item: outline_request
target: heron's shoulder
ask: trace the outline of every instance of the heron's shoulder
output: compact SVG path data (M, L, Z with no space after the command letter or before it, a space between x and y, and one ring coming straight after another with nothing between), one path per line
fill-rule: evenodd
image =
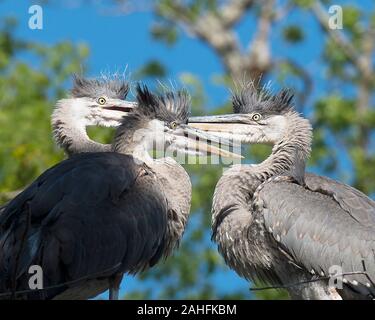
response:
M37 198L44 194L51 194L51 190L54 190L54 195L65 194L84 189L94 189L98 186L104 190L106 186L113 188L117 185L122 186L134 182L139 172L142 168L142 164L137 164L131 156L110 152L102 152L100 153L84 153L76 155L57 164L47 170L34 180L34 182L10 202L7 208L12 208L13 205L18 205L28 200ZM82 195L82 192L77 193Z
M105 162L109 164L123 164L132 163L137 164L139 163L135 160L133 156L119 153L115 152L108 151L108 152L83 153L82 153L74 155L62 162L61 163L61 164L65 162L69 163L71 162L75 162L75 163L84 161L87 162L93 161L98 162Z
M270 179L259 186L254 195L259 206L265 208L272 207L277 208L277 215L288 214L299 210L301 216L308 216L321 217L323 220L327 218L349 225L367 229L374 230L375 226L375 207L372 200L361 196L357 193L359 191L346 185L327 178L308 174L306 177L306 185L301 185L292 181L286 177L279 177L275 179ZM332 184L326 184L331 180Z
M324 194L330 197L346 212L363 225L375 227L375 202L362 192L344 183L334 180L330 178L309 173L311 174L306 174L305 179L306 187L310 190L316 193Z
M39 182L52 177L53 176L63 176L67 173L74 171L75 175L80 175L97 174L105 172L106 176L115 175L117 171L126 171L130 173L136 172L142 169L145 165L144 163L136 160L133 156L112 152L99 152L95 153L84 153L75 155L59 163L47 170L37 179Z
M159 168L156 170L159 170L171 176L175 175L174 176L175 179L180 179L189 180L190 183L190 178L188 174L182 165L181 165L171 157L165 157L167 158L158 159L154 161L155 168Z
M306 173L305 177L306 185L309 189L314 191L318 190L325 191L331 193L338 193L343 196L355 196L362 199L368 203L375 208L375 201L370 198L365 194L359 190L349 185L344 183L327 177L314 174L310 173Z
M293 205L318 201L322 205L328 205L326 204L334 205L335 203L331 197L323 193L315 192L299 184L294 182L290 177L284 176L279 176L277 177L273 177L265 181L258 186L253 196L264 201L277 202L281 201Z

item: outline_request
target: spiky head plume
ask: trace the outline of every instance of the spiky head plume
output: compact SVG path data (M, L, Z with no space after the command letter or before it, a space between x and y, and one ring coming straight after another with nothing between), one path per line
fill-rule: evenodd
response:
M190 113L190 96L184 89L176 92L170 91L162 95L157 95L150 92L146 85L139 85L136 87L138 107L133 111L148 118L156 119L167 122L176 121L180 123L187 123Z
M101 96L105 96L109 98L120 99L125 99L129 91L129 86L128 82L123 79L117 78L106 78L92 79L84 78L76 74L74 76L73 87L71 91L72 96L76 98L87 97L93 98L95 99Z
M263 114L283 114L293 109L293 99L294 95L290 89L282 89L278 94L272 94L268 88L264 87L261 89L256 88L251 82L250 84L244 85L235 92L233 94L232 99L233 109L234 113L255 113L255 112Z
M169 124L176 121L179 124L185 124L188 122L190 105L190 99L188 94L186 91L168 92L162 95L158 95L151 93L146 85L137 85L136 92L138 106L124 118L122 124L117 130L112 147L114 151L126 153L132 152L136 145L142 140L144 141L144 136L140 141L139 137L134 140L134 133L143 128L146 128L148 123L155 119ZM145 131L141 130L139 134L143 135Z

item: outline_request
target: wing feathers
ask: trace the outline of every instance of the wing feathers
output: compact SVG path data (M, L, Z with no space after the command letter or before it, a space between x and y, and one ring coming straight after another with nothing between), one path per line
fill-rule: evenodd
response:
M369 201L360 199L355 201L353 196L358 196L359 192L349 193L351 212L347 212L342 205L327 192L321 193L322 187L317 187L315 176L313 192L299 185L286 182L267 182L259 193L259 201L264 203L263 213L266 227L272 234L283 250L293 257L293 263L303 266L309 272L314 270L322 275L328 275L331 267L336 265L341 266L344 272L363 272L363 262L366 266L367 271L372 280L375 281L375 261L374 257L375 247L375 220L372 224L372 210L361 214L356 208L368 208ZM362 275L347 276L352 281L357 281L359 285L366 286L368 280ZM343 194L342 190L337 190L341 186L335 185L331 193ZM347 187L344 192L351 191ZM370 289L375 292L374 288Z

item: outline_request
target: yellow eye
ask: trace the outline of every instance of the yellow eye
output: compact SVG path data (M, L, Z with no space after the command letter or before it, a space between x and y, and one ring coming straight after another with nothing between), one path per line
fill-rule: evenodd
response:
M261 119L261 115L258 113L256 113L252 115L252 120L255 121L259 121Z
M100 97L101 98L98 98L97 102L99 103L97 104L104 105L106 103L106 99L104 97Z
M178 125L177 122L171 122L170 125L171 130L172 129L176 129Z

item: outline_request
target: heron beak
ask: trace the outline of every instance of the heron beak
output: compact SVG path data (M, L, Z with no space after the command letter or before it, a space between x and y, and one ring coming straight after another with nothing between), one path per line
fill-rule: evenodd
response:
M123 118L127 116L137 105L136 103L122 100L118 99L112 99L105 105L100 108L100 116L96 125L107 127L116 127L120 125Z
M212 134L223 139L231 140L235 143L240 143L243 139L249 132L249 125L252 125L253 123L246 114L228 114L224 115L206 116L193 117L189 118L189 126Z
M108 110L124 112L131 112L137 105L137 103L133 102L126 101L122 101L120 102L111 104L104 107L103 108L103 109Z
M228 140L220 138L216 136L195 128L190 127L190 125L181 125L179 130L176 131L175 135L176 139L175 143L178 147L197 155L208 155L213 154L218 155L224 157L240 159L243 158L241 155L228 151L230 147L234 147L234 144ZM222 147L217 147L207 143L217 143ZM223 149L224 146L228 147L227 149Z
M213 134L204 131L204 130L190 126L190 122L189 125L181 125L181 126L184 130L185 134L192 138L193 138L213 143L223 146L232 147L239 146L229 139L223 138L224 137L219 137Z

